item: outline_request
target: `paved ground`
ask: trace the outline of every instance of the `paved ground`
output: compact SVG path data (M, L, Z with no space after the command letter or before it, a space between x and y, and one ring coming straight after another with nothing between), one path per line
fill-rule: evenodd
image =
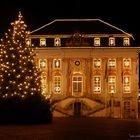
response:
M0 140L140 140L140 120L121 120L117 119L101 118L54 118L53 123L51 124L28 125L0 125Z

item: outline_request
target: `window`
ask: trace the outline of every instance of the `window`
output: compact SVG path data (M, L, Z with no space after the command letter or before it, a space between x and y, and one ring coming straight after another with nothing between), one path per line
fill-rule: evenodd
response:
M109 59L108 62L108 67L111 68L116 68L116 59Z
M131 84L130 86L131 82L130 76L123 76L123 93L130 93L131 91Z
M54 46L61 46L61 42L60 38L55 38L54 41Z
M94 93L101 93L101 76L94 76L93 80L94 84Z
M109 76L108 79L108 92L111 93L116 93L116 76Z
M94 68L101 68L101 59L95 59L93 60L94 66Z
M123 38L123 45L125 46L129 46L130 44L130 39L128 38Z
M124 58L123 61L123 68L128 69L132 68L131 67L131 59L129 58Z
M40 41L40 46L46 46L46 39L45 38L41 38Z
M41 76L41 84L42 90L42 94L46 94L47 92L47 77L45 76Z
M55 69L60 69L61 67L61 59L54 59L53 61L53 65Z
M80 92L81 94L82 90L83 78L82 76L73 76L72 80L73 86L73 92Z
M110 37L109 40L109 46L115 46L115 38L114 37Z
M100 46L100 38L94 38L94 46Z
M130 113L130 101L125 101L124 104L124 113Z
M39 68L44 69L48 68L47 67L47 60L45 59L40 59L39 62Z
M54 76L54 92L57 93L61 93L61 76Z
M27 46L31 46L31 39L27 39L26 42Z

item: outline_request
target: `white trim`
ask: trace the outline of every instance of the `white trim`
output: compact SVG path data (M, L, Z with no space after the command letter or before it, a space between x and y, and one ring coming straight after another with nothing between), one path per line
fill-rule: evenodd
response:
M40 30L43 29L43 28L48 26L52 24L57 21L99 21L107 25L120 31L125 34L126 34L134 39L134 37L130 34L119 28L115 26L100 19L57 19L53 20L53 21L48 23L43 26L41 26L41 27L34 30L30 32L30 34Z
M82 85L81 84L82 88L81 86L82 90L81 88L81 93L77 93L81 95L77 95L79 96L82 96L83 94L83 76L79 75L73 75L72 78L72 96L75 96L75 92L73 90L73 83L81 83ZM80 81L76 80L75 82L73 79L75 76L78 80L78 77L81 77L82 80Z
M129 75L124 75L123 78L123 92L124 94L131 93L131 76ZM125 91L124 86L129 86L130 90L129 91ZM129 79L128 83L125 83L124 78L126 77L130 78Z

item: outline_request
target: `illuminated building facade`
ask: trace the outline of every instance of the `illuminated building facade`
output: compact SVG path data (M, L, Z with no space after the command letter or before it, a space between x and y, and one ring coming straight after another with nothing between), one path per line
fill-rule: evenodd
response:
M78 116L101 117L126 118L138 118L138 80L139 82L138 73L138 55L140 48L135 46L135 41L132 35L110 24L99 19L57 19L31 32L28 43L33 46L38 54L37 57L37 63L38 67L42 70L42 86L43 90L42 94L47 97L51 99L53 106L53 116Z

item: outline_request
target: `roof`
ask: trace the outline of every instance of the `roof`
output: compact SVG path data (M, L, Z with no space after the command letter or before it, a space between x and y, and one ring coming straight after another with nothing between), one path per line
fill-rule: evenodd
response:
M130 34L115 26L102 20L98 19L56 19L46 24L45 25L30 32L33 35L46 35L63 34L72 34L77 31L81 33L82 34L126 34L133 38L134 37Z

